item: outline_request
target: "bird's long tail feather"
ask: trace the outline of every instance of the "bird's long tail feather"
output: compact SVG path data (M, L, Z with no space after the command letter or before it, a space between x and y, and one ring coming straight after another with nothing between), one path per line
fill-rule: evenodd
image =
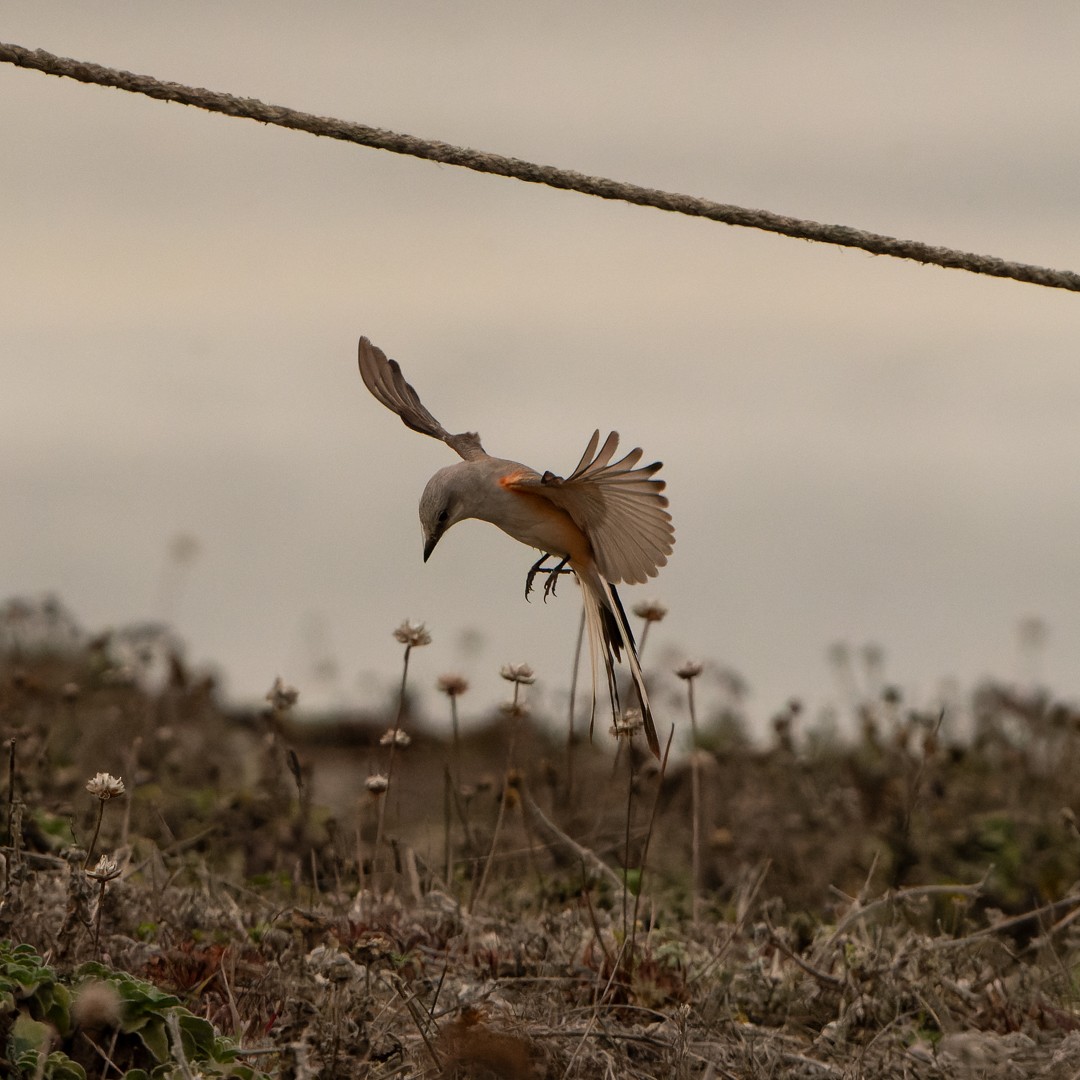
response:
M642 722L650 750L659 759L660 753L651 708L631 629L617 591L594 569L584 572L574 568L581 584L592 673L592 717L595 718L596 696L599 668L603 664L613 714L619 719L620 707L614 664L625 655L640 708Z

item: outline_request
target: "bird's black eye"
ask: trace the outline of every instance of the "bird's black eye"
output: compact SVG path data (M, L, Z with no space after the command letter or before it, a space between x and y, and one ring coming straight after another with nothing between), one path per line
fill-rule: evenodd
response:
M447 521L449 516L449 512L446 508L440 511L438 518L438 523L443 525Z

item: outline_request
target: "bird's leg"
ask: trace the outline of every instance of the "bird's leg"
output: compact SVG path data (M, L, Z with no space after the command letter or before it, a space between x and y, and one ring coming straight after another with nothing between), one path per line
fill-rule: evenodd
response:
M525 585L525 597L528 602L536 574L541 571L546 572L550 572L549 568L542 567L549 557L551 557L549 553L544 553L529 570L527 573ZM547 593L547 585L545 585L545 600Z
M572 570L567 569L568 557L564 557L555 567L543 569L549 575L544 585L543 597L546 604L549 595L556 595L555 588L558 578L562 574L572 573Z

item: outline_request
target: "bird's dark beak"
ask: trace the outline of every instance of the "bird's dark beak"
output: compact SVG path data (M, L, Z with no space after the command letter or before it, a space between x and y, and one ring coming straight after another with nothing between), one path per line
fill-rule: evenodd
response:
M438 542L441 534L436 533L425 541L423 552L423 561L426 563Z

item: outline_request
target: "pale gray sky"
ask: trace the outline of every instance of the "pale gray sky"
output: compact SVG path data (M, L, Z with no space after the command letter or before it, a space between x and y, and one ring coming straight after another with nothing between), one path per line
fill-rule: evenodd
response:
M525 605L520 586L533 555L485 524L460 524L423 566L415 504L430 473L453 459L445 447L410 432L366 395L355 369L355 338L364 332L399 360L431 410L451 429L478 428L489 451L561 473L574 465L594 427L613 428L664 464L678 537L674 558L654 584L626 591L627 602L658 596L672 611L650 642L645 668L684 654L732 666L749 681L762 720L794 694L819 705L835 691L824 653L834 640L883 645L889 677L925 703L944 680L1017 675L1016 621L1037 614L1050 626L1042 674L1064 696L1079 695L1080 296L719 226L398 157L0 65L0 378L3 593L57 592L90 628L158 616L168 544L180 532L201 542L174 615L194 660L220 662L233 696L260 695L279 672L311 703L328 697L312 675L313 656L328 648L342 668L334 698L370 704L396 679L400 648L389 633L406 616L429 623L435 642L415 656L417 685L459 668L476 683L466 713L500 700L499 664L530 660L550 703L564 694L579 609L570 584L555 603ZM1080 271L1080 9L1075 4L525 3L190 3L166 6L7 0L0 18L0 40L301 109L672 190Z

